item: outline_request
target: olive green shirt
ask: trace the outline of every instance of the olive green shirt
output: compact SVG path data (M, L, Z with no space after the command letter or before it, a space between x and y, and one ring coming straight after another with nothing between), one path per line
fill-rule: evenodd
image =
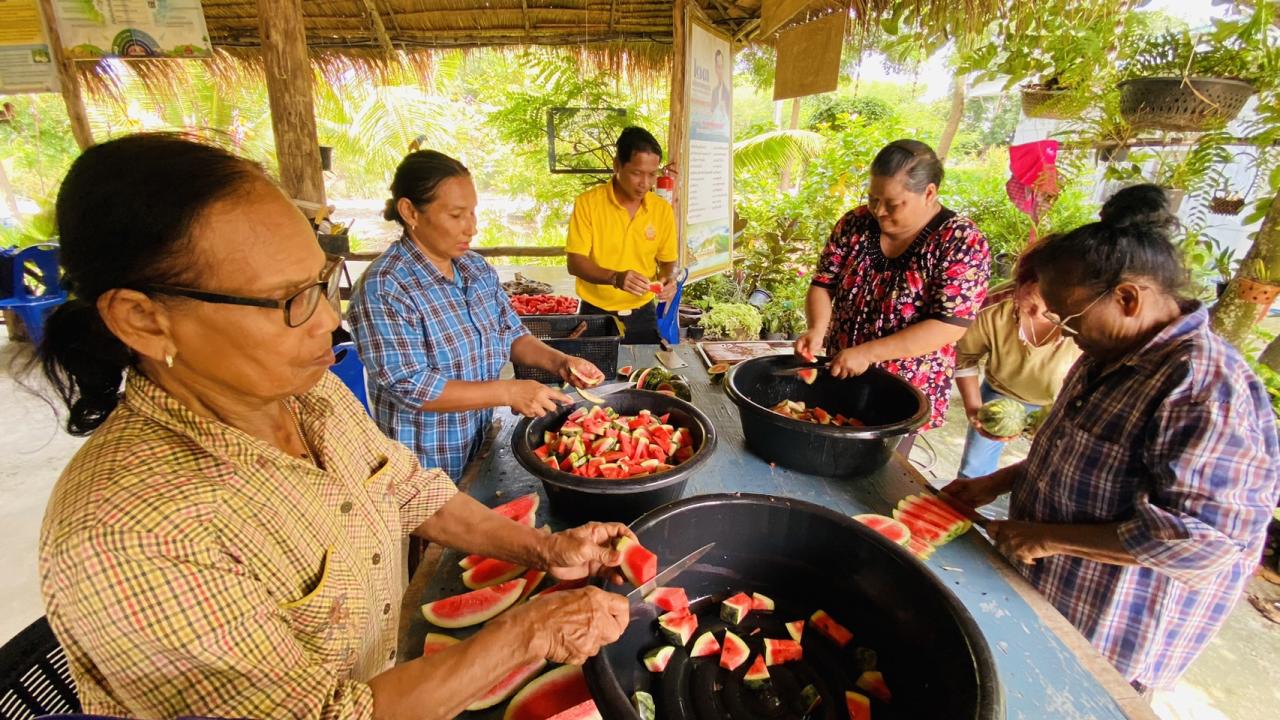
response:
M984 365L985 379L992 388L1001 394L1032 405L1051 405L1059 391L1066 373L1079 357L1080 351L1073 341L1059 334L1056 340L1037 347L1021 337L1015 302L1010 298L986 307L981 311L957 345L957 377L973 374L980 365Z

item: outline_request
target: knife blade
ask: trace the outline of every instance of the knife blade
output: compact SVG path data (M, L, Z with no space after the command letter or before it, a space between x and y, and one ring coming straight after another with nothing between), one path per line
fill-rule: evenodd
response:
M985 529L990 521L987 517L977 512L975 508L971 507L951 496L941 492L927 482L921 483L932 496L938 499L973 523L973 524Z
M693 564L714 547L715 543L711 542L687 555L629 593L626 597L629 604L634 605L642 601L644 597L653 592L656 588L669 582Z
M602 397L633 387L633 384L629 382L618 382L598 386L591 388L575 388L570 386L572 390L581 395L583 389L589 394L596 397Z
M794 376L803 370L814 369L822 371L829 371L830 367L830 363L814 363L812 364L807 364L796 367L776 370L771 373L775 376Z

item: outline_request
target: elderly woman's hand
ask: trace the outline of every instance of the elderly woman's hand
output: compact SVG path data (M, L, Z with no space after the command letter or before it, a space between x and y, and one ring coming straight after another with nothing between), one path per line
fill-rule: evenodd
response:
M621 536L636 538L629 528L619 523L606 523L593 522L547 536L544 552L550 574L560 580L575 580L616 568L608 573L616 585L621 582L621 575L616 569L620 562L620 554L614 550L614 544Z
M600 648L618 639L625 630L629 621L629 606L625 596L590 586L548 594L504 614L510 623L530 623L535 647L551 662L580 665L599 652Z
M837 354L830 363L829 370L833 377L840 379L861 375L876 362L866 350L864 346L855 346L844 350Z
M810 329L795 342L794 350L796 355L808 362L814 362L818 353L822 352L825 333L817 330Z
M548 413L556 410L557 403L572 404L572 400L560 390L532 380L513 380L508 381L506 397L504 404L509 405L513 412L528 417L542 417Z
M589 361L582 358L565 354L557 372L563 381L579 388L594 386L605 379L604 374L598 367Z

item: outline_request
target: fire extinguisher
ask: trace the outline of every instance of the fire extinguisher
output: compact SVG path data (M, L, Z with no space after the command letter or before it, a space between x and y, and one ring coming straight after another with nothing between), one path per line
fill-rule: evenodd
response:
M674 207L675 179L668 175L662 175L657 178L656 194Z

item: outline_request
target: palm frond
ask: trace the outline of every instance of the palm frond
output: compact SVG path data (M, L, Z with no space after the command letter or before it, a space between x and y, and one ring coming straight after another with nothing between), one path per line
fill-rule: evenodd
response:
M734 172L780 172L784 167L803 164L816 155L821 149L824 142L823 136L815 132L803 130L781 129L763 133L735 143L733 149Z

